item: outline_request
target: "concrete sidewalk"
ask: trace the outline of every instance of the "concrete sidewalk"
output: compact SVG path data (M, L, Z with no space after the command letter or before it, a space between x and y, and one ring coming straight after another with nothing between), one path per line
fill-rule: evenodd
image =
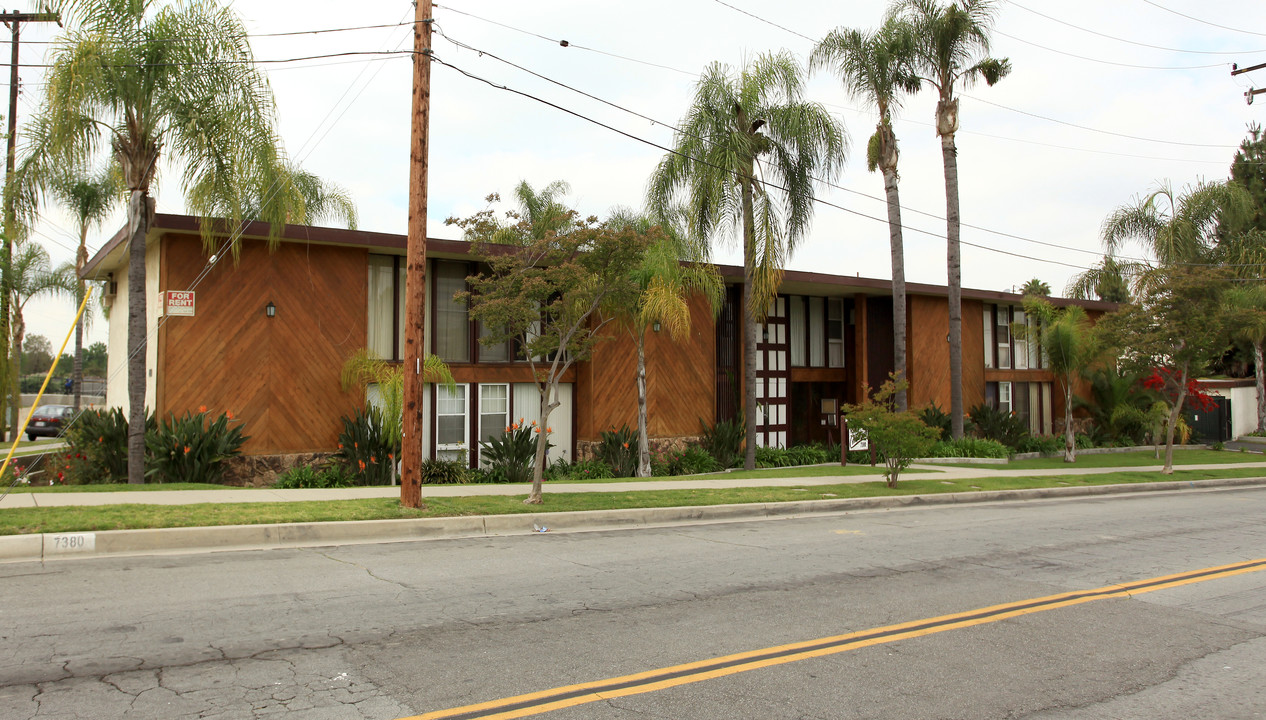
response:
M400 489L392 486L328 489L283 489L267 488L203 490L38 493L32 492L10 493L0 501L0 508L90 506L122 504L175 505L214 503L328 501L399 497ZM680 480L665 479L642 481L575 483L545 483L545 493L624 492L663 490L718 489L750 487L790 487L883 481L879 474L772 478L738 478L722 473L716 475ZM1131 467L1082 468L1074 466L1045 470L1010 469L1005 466L987 469L940 465L914 465L900 476L900 480L957 480L980 478L1102 474L1123 471L1160 471L1161 464ZM531 485L526 484L483 484L424 486L422 497L504 496L527 495ZM1266 462L1230 463L1231 467L1260 468L1266 480ZM1200 464L1196 465L1176 465L1175 469L1218 469L1228 464Z

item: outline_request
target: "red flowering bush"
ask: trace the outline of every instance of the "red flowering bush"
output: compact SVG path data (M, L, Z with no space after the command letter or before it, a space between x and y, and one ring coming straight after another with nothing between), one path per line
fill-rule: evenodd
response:
M1141 381L1144 387L1161 395L1172 405L1177 399L1182 387L1179 374L1169 368L1153 368L1152 373ZM1194 379L1188 379L1185 387L1186 395L1184 399L1184 404L1197 412L1210 412L1217 408L1217 402L1214 395L1207 390L1207 386Z

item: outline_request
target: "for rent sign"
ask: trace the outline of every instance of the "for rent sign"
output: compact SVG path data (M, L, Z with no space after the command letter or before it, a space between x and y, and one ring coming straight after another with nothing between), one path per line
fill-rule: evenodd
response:
M165 294L164 306L166 315L171 316L195 316L195 291L167 291Z

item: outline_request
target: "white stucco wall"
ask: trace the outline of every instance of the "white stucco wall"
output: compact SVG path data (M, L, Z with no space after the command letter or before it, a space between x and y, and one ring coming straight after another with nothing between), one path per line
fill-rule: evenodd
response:
M127 345L128 297L131 287L128 276L125 257L124 266L113 272L119 288L110 310L107 347L108 347L106 406L123 408L124 413L130 412L127 370L128 349ZM157 343L160 240L151 237L146 249L147 340L146 351L146 406L151 409L155 408L156 380L154 372L157 362Z
M1255 387L1236 387L1234 388L1219 389L1218 393L1230 399L1231 403L1232 425L1232 437L1239 437L1255 430L1257 426L1257 395Z

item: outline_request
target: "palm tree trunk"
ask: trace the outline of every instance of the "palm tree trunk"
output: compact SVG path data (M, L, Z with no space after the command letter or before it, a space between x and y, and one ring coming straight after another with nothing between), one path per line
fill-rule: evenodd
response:
M637 347L637 380L638 402L638 458L637 477L651 477L651 471L649 444L647 426L647 392L645 350L645 327L638 330L636 341Z
M902 224L896 167L884 165L883 173L887 204L889 225L892 274L894 353L894 373L902 380L906 379L906 365L907 323ZM908 408L908 390L900 389L895 396L896 411L905 412Z
M941 140L946 188L948 310L949 320L951 414L951 426L953 439L961 439L964 431L964 403L962 387L962 327L961 304L961 264L959 238L960 231L958 178L954 135L950 133L942 136Z
M757 416L756 383L757 337L757 312L754 295L755 255L753 190L751 186L752 168L749 159L746 177L739 179L742 183L744 263L744 281L742 295L743 312L745 415L745 435L746 441L744 469L755 470L755 459Z
M1260 432L1266 428L1266 369L1263 362L1263 342L1258 342L1253 345L1255 368L1255 381L1257 396L1257 431Z
M73 406L76 413L80 410L82 399L83 361L83 334L84 318L81 314L77 319L75 334L75 348L72 378L73 382ZM76 272L77 276L82 272L87 260L86 240L87 228L85 224L81 229L80 243L76 256ZM79 299L81 304L88 291L88 283L80 278L79 283L80 292Z
M1076 459L1075 452L1075 436L1072 419L1072 379L1071 372L1064 377L1064 387L1065 411L1064 415L1065 425L1065 454L1064 461L1068 463L1074 463Z
M150 200L147 191L136 189L131 191L129 207L129 226L132 230L128 272L128 381L129 415L127 463L129 484L144 484L145 463L147 332L147 300L145 264L146 256L146 240L150 217Z

